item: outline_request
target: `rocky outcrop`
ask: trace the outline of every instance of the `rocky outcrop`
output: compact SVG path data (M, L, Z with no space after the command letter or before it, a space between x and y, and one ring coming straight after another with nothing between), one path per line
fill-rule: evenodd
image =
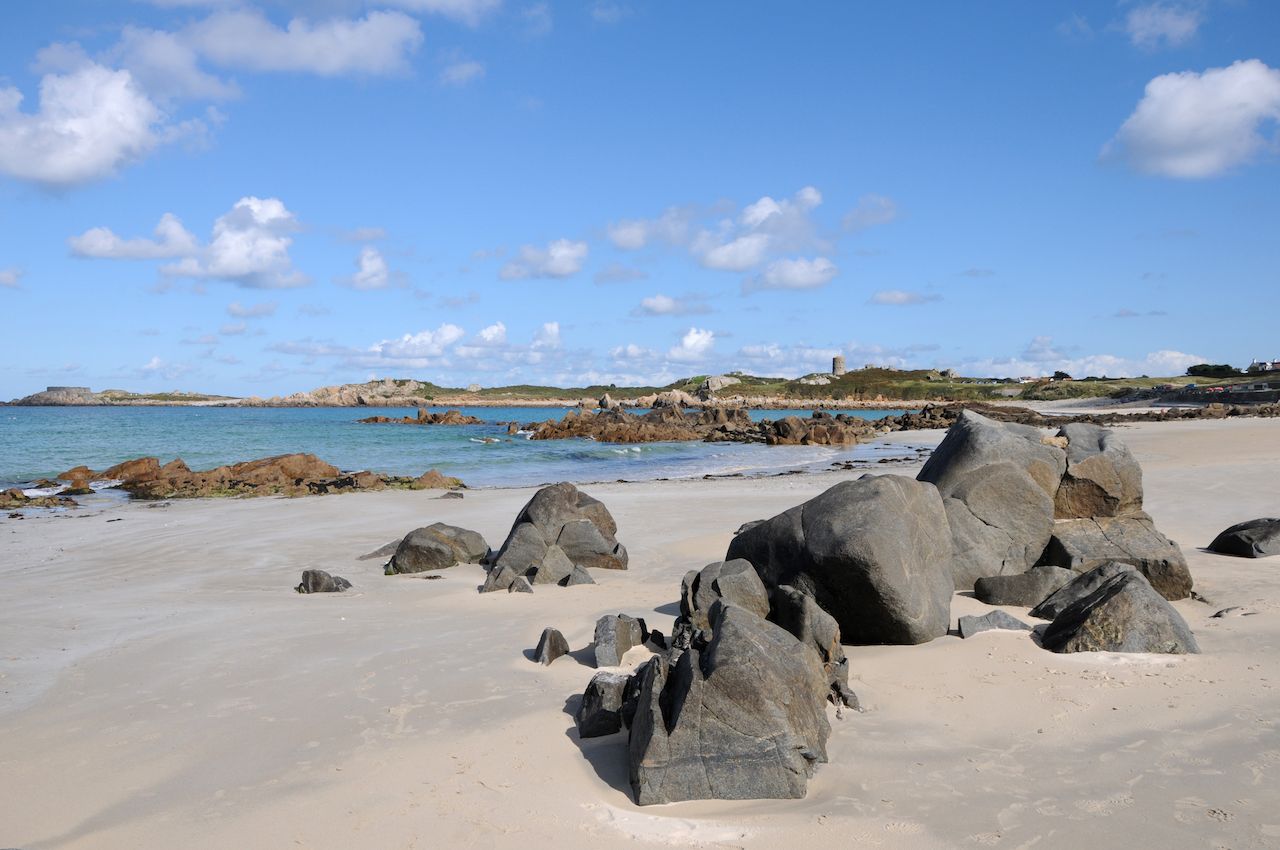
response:
M414 573L448 568L460 563L478 564L482 562L490 549L480 533L438 522L429 526L413 530L401 540L385 569L386 575Z
M1061 653L1092 651L1187 654L1200 652L1197 643L1184 619L1139 573L1124 571L1106 580L1091 593L1066 607L1045 630L1041 641L1045 648Z
M435 425L445 425L449 426L464 425L478 425L485 424L485 420L472 416L463 414L458 410L448 410L442 413L429 413L424 409L419 408L416 416L390 417L379 415L356 420L363 424L396 424L430 426Z
M1030 616L1041 619L1054 620L1063 610L1097 590L1100 586L1121 573L1138 572L1132 565L1115 562L1108 562L1084 573L1073 573L1074 578L1044 598L1030 612Z
M10 488L0 492L0 508L11 510L29 508L54 508L77 507L78 503L72 498L66 495L44 496L27 496L21 488Z
M661 657L651 660L640 672L640 689L629 741L630 780L637 804L644 805L699 799L802 798L816 765L827 760L825 745L830 729L823 706L828 684L817 655L782 628L742 608L717 602L709 613L713 634L704 648L693 646L681 653L670 668Z
M849 666L842 646L840 629L834 618L820 607L813 597L787 585L783 585L774 589L769 595L770 602L768 619L792 634L800 643L813 649L822 663L828 684L827 698L834 704L859 708L858 699L848 684Z
M1039 563L1085 572L1109 562L1125 563L1136 567L1167 600L1185 599L1192 589L1192 579L1184 557L1176 544L1158 532L1150 518L1143 515L1139 516L1060 520L1055 522L1052 537Z
M1141 468L1128 449L1113 433L1099 426L1085 423L1072 423L1063 427L1058 434L1067 440L1067 467L1054 497L1055 518L1064 519L1134 515L1142 511L1143 494Z
M720 600L745 608L762 617L767 617L770 609L769 594L752 564L744 558L710 564L700 570L689 571L682 582L680 606L681 616L696 629L709 629L708 615L713 604Z
M1216 536L1207 548L1213 552L1241 557L1256 558L1280 554L1280 518L1272 518L1255 519L1231 526Z
M974 585L974 594L977 599L989 605L996 605L1030 607L1038 604L1060 589L1079 577L1079 573L1068 569L1052 566L1037 566L1021 574L991 576L978 579Z
M339 576L333 576L324 570L309 569L302 572L301 583L294 589L299 593L306 594L315 593L342 592L352 587L351 583L346 579Z
M865 476L859 480L840 483L811 500L739 533L730 544L725 560L740 558L750 561L768 588L787 585L814 597L820 607L834 617L846 642L857 644L917 644L947 634L953 583L951 572L952 544L942 500L934 485L897 476Z
M626 569L628 561L626 548L616 540L617 526L612 516L602 503L566 482L541 488L519 513L504 544L493 558L491 569L506 570L514 576L530 577L535 584L583 584L581 572L590 569Z

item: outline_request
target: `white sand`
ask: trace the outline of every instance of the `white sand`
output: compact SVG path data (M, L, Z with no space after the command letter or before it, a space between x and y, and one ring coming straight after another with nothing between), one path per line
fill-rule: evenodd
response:
M869 711L833 721L829 764L820 768L804 801L696 802L639 809L628 796L624 736L579 742L564 703L583 688L594 670L568 657L545 669L526 658L544 625L558 626L575 649L587 647L597 616L622 610L668 632L683 572L718 559L739 523L778 512L853 474L589 487L611 507L632 557L629 572L600 574L598 586L479 596L480 567L455 567L437 581L380 575L380 562L353 558L420 525L439 520L478 529L497 547L530 490L473 492L460 502L401 492L286 500L178 502L165 509L128 504L83 518L0 520L0 846L26 848L365 848L679 846L815 847L1280 847L1280 559L1253 561L1216 556L1197 549L1228 524L1280 511L1280 421L1232 421L1139 424L1122 430L1146 470L1147 507L1162 530L1183 544L1200 592L1214 603L1178 602L1204 649L1200 657L1057 655L1038 649L1024 632L941 638L921 647L850 647L853 684ZM306 597L290 590L306 566L351 578L354 592ZM1214 610L1238 604L1259 615L1211 621ZM953 616L987 609L973 599L956 596Z

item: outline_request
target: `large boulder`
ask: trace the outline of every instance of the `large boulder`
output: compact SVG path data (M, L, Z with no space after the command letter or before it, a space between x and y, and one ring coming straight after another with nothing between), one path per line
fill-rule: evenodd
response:
M1074 577L1050 594L1042 598L1029 613L1032 617L1047 620L1054 620L1063 610L1092 593L1104 584L1119 574L1138 571L1133 565L1114 562L1108 562L1082 574L1069 571ZM1060 568L1042 568L1036 569L1061 569Z
M520 576L534 575L536 583L561 583L573 572L573 567L615 569L626 569L628 561L626 549L616 539L616 522L603 504L566 482L541 488L519 513L506 540L494 559L495 566L511 568ZM549 552L552 563L543 571Z
M949 497L971 472L993 463L1008 462L1024 471L1052 498L1056 492L1066 467L1066 453L1057 440L1034 427L1013 423L1002 423L967 409L962 411L918 475L919 480L935 484L944 497Z
M828 684L817 655L782 628L742 608L717 602L710 613L713 635L705 650L692 647L682 652L670 670L661 658L652 659L642 671L640 692L629 741L630 779L637 803L643 805L699 799L801 798L817 763L826 761L825 745L830 729L823 706Z
M792 634L800 643L813 649L822 663L828 682L827 698L835 704L859 708L858 698L848 685L849 665L843 649L839 627L834 618L822 609L812 597L792 587L784 585L776 588L769 594L770 604L768 619Z
M414 530L403 538L386 567L386 574L406 574L448 568L460 563L480 563L488 550L488 545L479 533L443 523L437 523Z
M1055 516L1059 519L1124 516L1142 511L1143 495L1141 468L1126 446L1108 429L1088 423L1071 423L1061 429L1058 435L1067 438L1066 469L1054 498Z
M1035 564L1049 541L1053 528L1054 500L1029 473L1014 463L1002 461L971 469L955 479L949 496L943 500L954 549L952 572L956 589L965 590L973 588L976 581L983 577L1022 573Z
M594 653L597 667L607 667L618 666L625 655L633 647L643 645L648 636L644 621L624 614L602 616L597 622L594 633Z
M1208 547L1210 551L1242 557L1254 558L1280 554L1280 518L1258 518L1234 525L1218 534Z
M701 570L689 571L682 582L680 606L681 615L697 629L709 629L708 615L713 603L719 600L746 608L761 617L767 617L770 608L769 593L751 563L742 559L709 564Z
M1168 600L1176 600L1188 597L1192 587L1192 579L1185 559L1177 544L1160 534L1149 517L1142 515L1130 517L1103 517L1055 521L1052 537L1039 563L1085 572L1105 563L1116 562L1131 564L1147 577L1153 587Z
M1042 646L1058 653L1092 651L1186 654L1199 653L1198 645L1184 619L1151 585L1144 576L1136 572L1121 572L1106 581L1090 594L1064 609L1047 628L1042 637Z
M632 674L609 671L602 671L595 674L585 690L575 718L580 738L598 737L615 733L621 730L623 723L622 711L624 703L624 693Z
M567 641L559 630L552 627L545 627L534 650L535 660L542 665L549 665L558 658L568 654L570 650Z
M299 593L306 594L332 592L342 592L352 587L348 580L339 576L334 576L323 570L310 569L303 571L300 584L294 589Z
M934 485L898 476L866 476L856 481L842 482L807 502L738 534L730 544L725 560L743 558L751 562L768 588L788 585L814 597L818 604L835 618L845 642L856 644L919 644L947 634L950 602L955 587L951 573L952 541L941 497Z
M1075 571L1055 566L1037 566L1021 574L992 576L978 579L974 587L974 596L985 604L1030 607L1038 604L1058 590L1079 577Z

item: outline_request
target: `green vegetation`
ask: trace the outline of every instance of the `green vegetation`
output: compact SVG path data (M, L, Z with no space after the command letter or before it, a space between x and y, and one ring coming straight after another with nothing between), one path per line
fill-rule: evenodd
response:
M1241 370L1228 364L1209 364L1205 363L1191 366L1186 371L1187 376L1214 379L1236 377L1244 374Z

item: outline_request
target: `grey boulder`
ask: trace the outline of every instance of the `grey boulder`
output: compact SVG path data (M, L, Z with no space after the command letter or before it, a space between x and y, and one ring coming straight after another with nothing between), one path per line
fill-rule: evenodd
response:
M1177 544L1160 534L1149 517L1141 515L1130 517L1103 517L1055 521L1051 539L1039 563L1085 572L1108 562L1128 563L1136 567L1159 593L1169 600L1183 599L1190 595L1192 579L1185 559Z
M1032 626L1002 611L994 611L980 616L963 616L958 619L958 630L962 638L966 639L984 631L999 630L1019 630L1032 631Z
M813 597L835 619L845 642L856 644L919 644L946 634L950 620L949 609L954 586L951 570L952 542L941 497L934 485L888 474L839 483L813 499L740 533L731 542L725 560L743 558L751 562L767 587L790 586Z
M323 570L309 569L302 572L301 583L294 589L299 593L307 594L329 592L340 592L344 591L352 586L350 582L341 576L333 576Z
M623 725L623 708L626 688L631 674L602 671L595 674L584 692L580 706L575 716L579 737L587 738L613 734L620 731Z
M1211 551L1241 557L1256 558L1280 554L1280 518L1272 518L1255 519L1231 526L1216 536L1207 548Z
M1042 637L1043 647L1061 653L1095 651L1178 654L1199 653L1198 645L1184 619L1151 585L1144 576L1136 572L1122 572L1107 580L1091 593L1065 608L1046 629Z
M486 593L509 590L517 578L524 578L509 567L502 567L494 566L489 570L483 583L479 589L479 593Z
M833 703L859 709L859 700L848 684L849 666L843 649L839 627L834 618L822 609L812 597L792 587L783 585L770 592L770 609L768 618L791 634L802 644L814 650L822 664L828 683L828 699Z
M1068 569L1052 566L1038 566L1020 574L983 577L974 584L974 596L986 604L1030 607L1037 605L1058 590L1079 577L1079 573Z
M1054 501L1029 473L1014 463L1001 461L972 469L954 478L954 484L944 503L954 549L952 572L956 589L972 589L977 580L987 576L1022 573L1035 564L1049 540L1053 530L1054 516Z
M743 559L711 563L701 570L690 571L682 581L680 606L681 616L687 619L696 629L709 629L708 614L713 603L722 599L728 603L745 607L763 618L769 614L769 593L751 563Z
M1115 562L1108 562L1082 574L1074 573L1072 578L1050 594L1044 597L1028 614L1033 617L1052 621L1066 608L1095 591L1100 586L1121 573L1138 571L1132 565Z
M556 659L569 653L568 643L560 631L551 627L545 627L540 637L534 652L536 661L544 666L549 665Z
M1131 515L1142 511L1143 493L1141 468L1128 449L1116 435L1107 429L1087 423L1071 423L1061 429L1058 435L1067 438L1067 466L1054 498L1055 516L1060 519Z
M808 780L818 763L827 761L825 746L830 730L824 707L828 681L816 654L785 630L744 609L716 602L709 615L714 634L705 649L688 648L669 669L660 657L651 660L641 671L641 686L629 741L630 780L637 804L644 805L699 799L801 798L806 794Z
M642 645L647 637L647 631L643 621L623 614L601 616L596 624L594 634L594 652L597 667L609 667L618 666L622 659L631 648Z
M1055 494L1066 467L1066 452L1040 429L1014 423L1002 423L969 410L963 410L920 472L917 479L935 484L944 497L951 496L954 489L973 471L993 463L1011 463L1028 474L1051 499Z
M616 539L616 523L604 504L580 491L571 484L565 482L541 488L520 511L505 542L493 559L496 565L511 568L519 575L529 575L542 568L549 552L555 563L549 573L558 577L546 581L560 583L575 566L587 568L626 569L628 561L626 549ZM559 555L563 556L571 567L567 572Z
M387 574L406 574L448 568L460 563L481 563L489 548L482 536L476 532L443 523L435 523L429 526L414 530L402 539L386 568Z
M368 560L390 558L396 551L403 539L398 537L396 540L391 541L376 549L358 557L357 560Z
M575 565L571 573L560 582L560 585L565 587L588 584L597 584L591 576L583 567Z

